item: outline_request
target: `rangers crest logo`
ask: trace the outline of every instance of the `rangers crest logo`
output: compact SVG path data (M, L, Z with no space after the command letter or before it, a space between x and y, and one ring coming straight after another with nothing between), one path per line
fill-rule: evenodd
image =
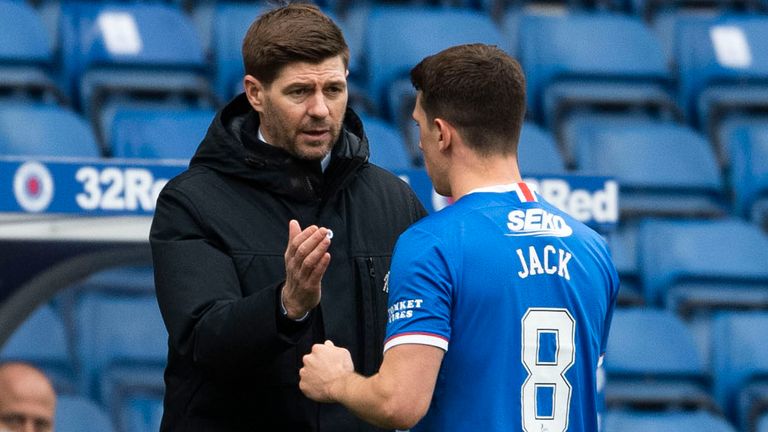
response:
M41 212L47 209L52 200L54 192L54 187L52 177L48 169L43 165L37 162L26 162L19 167L15 174L13 185L15 197L20 207L28 212Z

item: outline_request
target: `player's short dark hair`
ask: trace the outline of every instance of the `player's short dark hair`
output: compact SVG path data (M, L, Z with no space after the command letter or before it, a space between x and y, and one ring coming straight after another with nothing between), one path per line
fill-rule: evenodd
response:
M483 44L469 44L452 47L424 59L411 70L411 80L415 88L421 92L420 102L430 124L436 118L442 118L457 128L469 147L482 155L503 154L516 154L519 137L525 114L525 78L519 63L497 47Z
M242 52L245 72L267 85L271 84L284 66L296 62L319 63L327 59L341 55L344 65L348 68L349 58L349 49L339 27L316 6L308 4L290 4L268 11L251 24L243 41Z

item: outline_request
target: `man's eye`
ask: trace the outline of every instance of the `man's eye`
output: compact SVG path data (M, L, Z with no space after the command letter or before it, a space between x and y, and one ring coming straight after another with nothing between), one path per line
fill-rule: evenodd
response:
M291 95L298 96L302 96L307 94L307 89L302 88L300 89L295 89L290 92Z

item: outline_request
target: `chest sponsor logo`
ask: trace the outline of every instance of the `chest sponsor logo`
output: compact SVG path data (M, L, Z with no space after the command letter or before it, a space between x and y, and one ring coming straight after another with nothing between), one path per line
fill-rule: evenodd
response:
M505 235L510 236L556 237L568 237L574 232L561 216L550 213L540 208L533 208L525 210L514 210L509 213L507 226L511 232Z

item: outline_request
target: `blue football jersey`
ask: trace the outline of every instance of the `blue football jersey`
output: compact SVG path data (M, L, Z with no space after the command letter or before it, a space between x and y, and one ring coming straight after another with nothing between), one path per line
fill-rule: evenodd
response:
M504 192L480 190L461 197L456 203L416 223L399 238L394 253L389 280L388 326L384 350L406 343L432 345L446 350L428 413L412 431L462 431L593 432L597 430L598 397L596 383L597 368L604 350L620 282L604 241L598 234L534 194L524 182L504 187Z

